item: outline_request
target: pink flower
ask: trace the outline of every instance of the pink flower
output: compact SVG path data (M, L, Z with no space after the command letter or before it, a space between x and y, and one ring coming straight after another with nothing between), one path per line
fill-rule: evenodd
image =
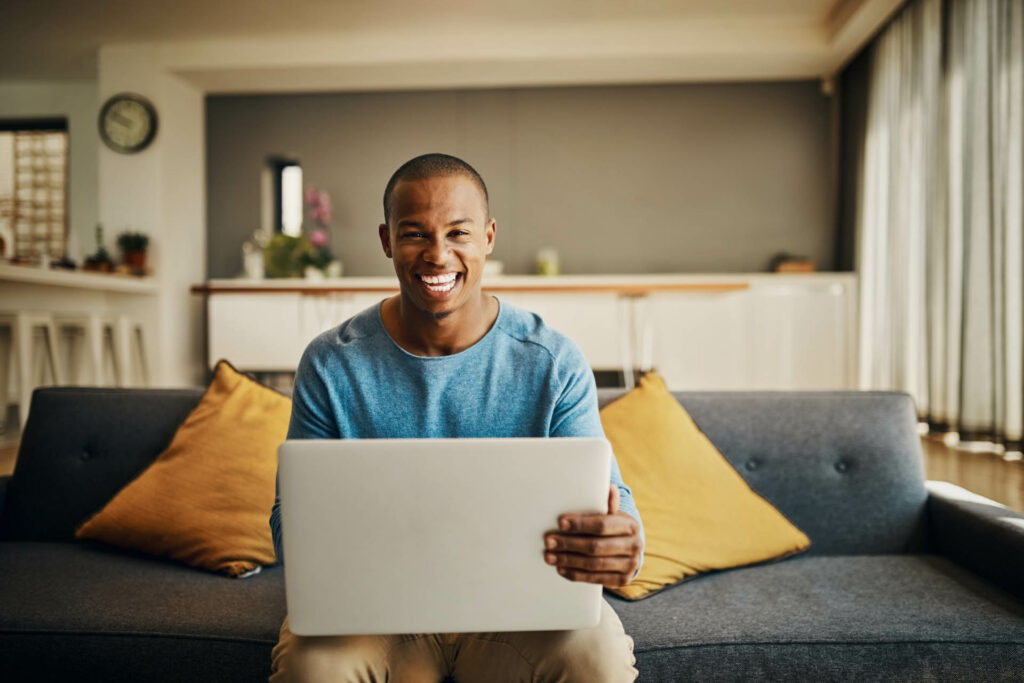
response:
M325 229L320 228L312 232L310 236L310 242L314 247L323 248L327 246L328 242L328 235Z
M331 223L332 213L332 208L330 196L327 192L321 191L319 194L319 220L321 224L328 225Z
M305 192L305 201L309 211L310 219L321 226L327 226L331 223L332 211L331 200L329 194L325 191L320 190L310 185Z

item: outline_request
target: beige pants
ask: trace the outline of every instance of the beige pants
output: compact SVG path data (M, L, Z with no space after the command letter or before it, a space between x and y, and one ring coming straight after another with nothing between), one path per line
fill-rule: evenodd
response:
M273 650L271 683L311 682L350 683L361 682L438 683L449 675L458 683L486 683L504 681L587 683L634 681L637 676L632 638L625 634L621 621L607 602L602 600L601 620L595 628L569 631L535 631L495 633L413 634L362 636L327 636L307 637L292 635L286 618L281 628L279 641Z

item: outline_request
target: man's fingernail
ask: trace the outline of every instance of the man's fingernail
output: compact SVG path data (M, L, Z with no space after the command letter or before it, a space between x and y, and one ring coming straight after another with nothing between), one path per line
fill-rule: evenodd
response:
M563 530L569 530L570 526L570 524L568 520L564 519L560 521L560 528Z
M554 549L556 547L556 543L554 538L548 537L545 542L546 548L550 549Z
M567 569L563 568L559 568L558 571L559 574L563 576L565 576L567 573Z
M546 554L545 555L545 561L550 564L554 564L556 560L556 558L554 554L548 553Z

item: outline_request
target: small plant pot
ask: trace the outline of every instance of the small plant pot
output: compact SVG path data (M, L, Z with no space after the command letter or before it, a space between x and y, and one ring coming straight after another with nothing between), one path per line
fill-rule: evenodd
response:
M146 268L147 252L143 251L125 251L125 262L132 271L140 272L144 272Z

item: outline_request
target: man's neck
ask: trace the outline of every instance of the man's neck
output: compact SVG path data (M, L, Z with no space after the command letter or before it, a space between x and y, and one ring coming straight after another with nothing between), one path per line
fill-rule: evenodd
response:
M496 320L499 308L497 300L481 293L480 297L472 304L468 304L445 316L436 316L415 307L399 295L385 301L382 308L382 318L386 330L398 345L410 353L420 356L443 356L458 353L472 346L485 336Z

